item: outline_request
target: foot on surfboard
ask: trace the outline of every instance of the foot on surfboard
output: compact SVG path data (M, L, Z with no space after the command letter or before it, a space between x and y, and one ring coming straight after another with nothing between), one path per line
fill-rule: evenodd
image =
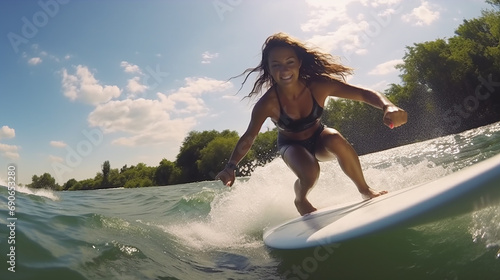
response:
M377 197L381 195L387 194L388 192L384 190L382 191L377 191L370 188L368 190L361 192L360 191L363 200L368 200L372 198Z
M294 202L297 209L301 216L303 216L311 213L317 210L315 207L313 207L311 203L307 200L299 201L301 200L295 200Z

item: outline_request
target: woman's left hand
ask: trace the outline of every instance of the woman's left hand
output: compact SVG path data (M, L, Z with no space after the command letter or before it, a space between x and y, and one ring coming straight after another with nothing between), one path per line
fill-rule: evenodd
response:
M394 105L385 106L385 107L383 119L384 124L391 128L399 127L407 122L407 112L402 109Z

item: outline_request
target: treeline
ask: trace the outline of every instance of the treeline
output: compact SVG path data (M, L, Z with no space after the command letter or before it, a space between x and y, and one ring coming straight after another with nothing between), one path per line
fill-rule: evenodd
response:
M463 131L495 122L500 120L500 0L485 1L492 5L493 9L482 11L481 17L463 21L457 28L453 37L415 44L408 47L402 63L396 67L401 71L401 84L392 84L384 93L393 102L408 112L409 118L407 124L394 130L387 129L381 122L382 112L362 103L343 100L331 101L327 104L324 117L325 123L338 129L354 146L358 153L363 154Z
M176 160L172 162L166 159L161 160L158 166L148 166L143 163L130 166L126 165L120 168L111 168L110 161L105 161L101 166L101 171L97 173L95 177L79 181L71 179L62 185L57 184L54 178L48 173L38 176L32 176L32 183L26 186L33 188L47 188L55 190L89 190L121 187L130 188L171 185L198 181L213 180L218 172L223 169L229 158L231 153L239 138L238 132L226 130L219 132L214 130L200 132L194 131L190 132L183 142ZM248 176L257 166L266 164L277 156L276 139L277 131L270 131L259 134L247 156L241 161L236 176Z
M500 0L488 0L494 9L482 11L482 16L471 20L465 20L457 27L454 37L416 44L408 47L402 63L396 67L401 71L401 84L393 84L384 92L389 99L409 113L409 119L407 124L392 131L383 125L381 111L360 102L330 99L326 105L322 119L324 123L339 130L353 145L360 155L454 133L495 122L500 120ZM57 185L51 175L46 173L39 177L35 175L30 186L35 188L44 187L60 190L77 190L120 187L142 187L178 184L213 179L219 170L222 170L239 138L235 131L226 130L222 132L212 131L192 132L186 137L174 162L164 159L155 167L150 167L142 163L130 167L124 166L120 169L111 169L109 161L105 161L94 178L78 181L71 179L62 186ZM277 133L275 130L259 134L255 143L247 156L242 160L237 176L249 176L256 166L263 165L276 157L276 143Z

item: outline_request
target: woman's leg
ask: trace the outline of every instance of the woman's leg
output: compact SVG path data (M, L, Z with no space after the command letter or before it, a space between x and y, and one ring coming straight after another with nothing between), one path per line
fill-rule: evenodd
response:
M362 171L358 155L353 148L339 132L330 128L326 128L321 134L318 140L316 148L316 155L317 159L323 161L330 160L336 157L344 173L353 181L364 198L372 198L387 193L387 191L376 191L370 188L366 182Z
M317 210L315 209L307 199L306 197L308 193L314 186L319 176L320 171L318 162L315 157L302 146L300 145L290 145L283 154L282 157L285 162L298 178L295 183L294 188L296 196L294 203L299 213L303 215Z

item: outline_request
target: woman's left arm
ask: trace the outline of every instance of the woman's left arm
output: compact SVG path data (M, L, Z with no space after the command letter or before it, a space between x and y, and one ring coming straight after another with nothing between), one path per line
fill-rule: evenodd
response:
M393 104L390 100L382 94L371 90L354 86L338 81L332 81L325 84L319 85L327 87L324 92L328 93L328 96L332 96L364 102L372 106L380 109L384 111L383 121L385 125L391 128L401 126L407 122L407 113L402 109Z

